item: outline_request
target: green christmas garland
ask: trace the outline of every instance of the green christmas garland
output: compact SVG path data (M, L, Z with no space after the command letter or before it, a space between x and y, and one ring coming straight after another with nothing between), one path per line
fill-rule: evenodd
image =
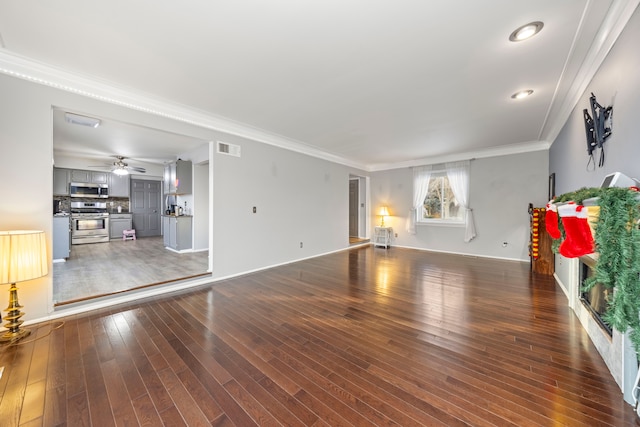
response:
M630 338L636 351L636 355L640 355L640 230L638 226L640 219L640 208L639 193L626 188L584 188L575 192L565 194L557 198L555 202L573 200L580 205L587 198L598 197L598 206L600 206L599 218L595 228L595 246L599 256L594 271L594 275L585 281L583 291L588 291L597 283L613 291L609 295L613 295L608 302L608 309L602 318L612 327L624 334L630 328ZM555 252L564 236L564 232L561 228L563 237L553 244Z
M640 211L637 198L638 193L625 188L609 188L601 194L599 201L600 212L595 234L596 249L599 254L593 277L586 281L585 286L588 290L598 282L610 290L615 288L607 310L603 318L607 323L617 330L623 333L631 327L630 338L636 350L636 355L640 354L640 230L637 223L640 218Z
M556 203L573 201L577 204L582 204L584 200L590 198L599 197L608 189L596 188L588 188L584 187L574 192L566 193L555 198L554 201Z

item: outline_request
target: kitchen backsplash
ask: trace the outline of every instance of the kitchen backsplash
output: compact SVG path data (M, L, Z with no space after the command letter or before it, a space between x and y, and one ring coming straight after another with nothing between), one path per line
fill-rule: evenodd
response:
M121 212L130 212L130 198L121 198L111 197L107 199L107 208L110 213L117 213L118 206L121 206Z
M125 198L111 197L107 199L103 199L99 200L107 203L107 209L109 213L117 213L118 206L121 206L121 212L130 212L130 198ZM67 196L54 196L52 200L60 202L60 211L70 213L70 208L71 198ZM74 196L73 201L90 202L94 202L97 200L94 198L75 198Z

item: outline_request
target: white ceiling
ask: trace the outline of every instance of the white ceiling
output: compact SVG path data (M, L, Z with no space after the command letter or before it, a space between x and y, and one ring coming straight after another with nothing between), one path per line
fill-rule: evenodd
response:
M494 0L323 0L242 0L138 1L35 0L0 2L0 72L31 75L47 70L49 82L62 70L86 85L115 88L110 93L123 93L142 104L152 99L159 110L171 108L173 117L199 117L202 125L275 144L318 153L371 170L422 161L547 147L555 138L603 58L637 5L639 0L540 0L532 1ZM165 156L164 149L184 152L184 146L168 137L166 146L124 134L136 130L135 125L120 129L120 140L98 142L93 149L106 155L133 153L150 161ZM515 28L532 21L544 21L543 31L528 41L513 43L507 39ZM525 100L512 100L510 95L522 89L534 89L534 94ZM67 133L64 139L53 143L72 150L77 137ZM127 148L128 143L137 145L137 150ZM89 151L93 143L83 140Z
M115 156L119 155L128 158L124 161L129 165L147 168L153 165L160 165L176 159L181 154L195 149L208 142L192 137L167 132L152 128L111 119L99 116L100 125L96 128L66 122L65 116L67 112L91 118L97 118L84 112L72 111L55 107L53 111L53 135L56 165L61 158L76 158L86 162L86 166L110 164L116 161Z

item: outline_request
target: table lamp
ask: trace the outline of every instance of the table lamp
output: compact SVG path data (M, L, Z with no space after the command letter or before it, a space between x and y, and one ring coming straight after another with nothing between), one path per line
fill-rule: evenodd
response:
M19 310L23 307L18 302L16 282L31 280L44 276L48 274L48 262L45 235L43 231L25 230L15 230L13 231L0 231L0 284L10 284L9 295L9 304L5 312L7 312L5 326L8 330L0 338L0 342L4 343L17 341L29 335L31 330L19 328L23 321L19 319L25 314Z
M387 207L385 206L384 206L380 208L379 214L381 217L381 223L380 227L384 227L385 226L384 223L385 216L389 216L389 212Z

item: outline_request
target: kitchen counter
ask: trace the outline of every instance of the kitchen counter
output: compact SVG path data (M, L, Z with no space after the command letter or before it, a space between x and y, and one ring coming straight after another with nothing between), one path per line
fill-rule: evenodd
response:
M171 250L179 252L186 251L190 251L192 247L192 227L193 217L186 215L168 215L164 214L162 219L163 225L163 239L165 247Z

